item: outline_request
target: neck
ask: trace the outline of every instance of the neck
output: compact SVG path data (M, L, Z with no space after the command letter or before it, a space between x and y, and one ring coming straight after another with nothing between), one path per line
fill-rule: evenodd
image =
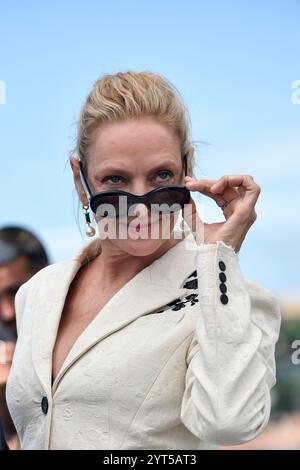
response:
M163 242L155 252L145 256L134 256L123 251L108 239L102 240L101 245L102 250L100 255L93 259L89 266L93 268L89 272L93 271L93 282L97 281L97 286L101 285L101 290L110 290L112 285L116 287L123 284L131 279L142 270L153 262L182 240L182 238L174 239L173 234L171 238Z

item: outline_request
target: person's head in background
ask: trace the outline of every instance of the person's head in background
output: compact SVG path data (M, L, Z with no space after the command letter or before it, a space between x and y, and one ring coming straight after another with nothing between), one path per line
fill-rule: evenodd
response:
M16 293L20 286L28 280L37 272L49 264L47 253L40 240L31 232L24 228L16 226L8 226L0 228L0 340L11 341L16 339L16 326L14 300Z

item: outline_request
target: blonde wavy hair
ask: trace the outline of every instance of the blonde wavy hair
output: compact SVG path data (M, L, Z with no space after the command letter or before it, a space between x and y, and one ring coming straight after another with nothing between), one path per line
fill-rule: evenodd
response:
M194 167L194 147L190 140L190 116L178 90L165 78L157 74L145 71L141 72L126 71L100 77L95 83L93 87L81 109L77 126L76 146L71 153L81 159L85 168L87 161L87 151L93 140L94 131L103 123L145 116L153 116L171 127L179 138L182 156L187 155L188 164L192 172Z

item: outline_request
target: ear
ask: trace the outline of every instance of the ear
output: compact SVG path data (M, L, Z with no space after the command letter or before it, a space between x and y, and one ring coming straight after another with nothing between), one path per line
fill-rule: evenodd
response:
M82 185L80 175L79 167L79 163L76 157L72 156L69 159L71 168L73 173L73 177L75 186L80 200L83 205L87 205L89 204L89 200Z

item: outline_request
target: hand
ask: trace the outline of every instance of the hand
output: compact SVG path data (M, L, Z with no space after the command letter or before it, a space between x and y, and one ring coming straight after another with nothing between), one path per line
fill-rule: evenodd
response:
M209 224L202 221L197 212L195 203L192 196L189 204L183 209L183 216L190 227L196 239L197 243L214 243L219 240L222 241L233 248L235 252L239 252L244 239L249 229L256 219L255 205L261 190L261 189L254 181L252 176L248 175L227 175L217 180L194 180L188 176L185 177L185 185L188 190L193 191L197 191L215 200L217 204L223 211L226 222L213 223Z

